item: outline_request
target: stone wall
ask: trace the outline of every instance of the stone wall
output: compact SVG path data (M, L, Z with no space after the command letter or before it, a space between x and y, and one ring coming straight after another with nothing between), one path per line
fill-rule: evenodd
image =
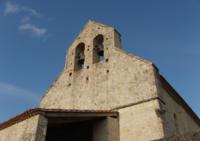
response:
M41 130L40 124L37 122L39 121L41 117L39 114L28 119L15 124L2 130L0 130L0 141L44 141L45 141L44 138L45 137L39 138L38 134L39 132L38 128L40 127ZM43 133L39 133L41 134L45 134L45 130L42 130ZM36 139L37 135L38 136L37 140Z
M160 87L160 94L161 98L165 104L162 104L162 110L165 111L162 115L163 123L164 127L165 137L170 137L168 136L183 134L189 132L195 131L200 128L200 127L197 123L186 110L171 97L164 89L165 88Z
M158 141L200 141L200 131L196 132L190 132L183 135L169 137L169 138L157 140Z
M36 134L37 136L36 137L36 141L45 141L46 133L47 133L47 129L48 119L42 116L40 116L38 122L37 130Z
M91 22L89 22L84 29L79 35L68 50L67 62L66 66L63 71L43 98L39 107L46 108L80 109L110 110L117 107L149 99L153 97L157 97L157 89L155 83L154 67L151 62L145 60L133 55L129 55L120 49L120 35L113 28L103 25ZM93 40L95 36L101 34L104 36L104 45L105 59L102 61L97 63L93 63ZM86 47L85 52L85 66L83 69L77 70L74 69L75 63L74 59L75 49L78 44L84 42Z
M115 117L107 117L106 119L99 121L98 122L94 124L93 129L93 141L119 141L119 123L117 118Z
M155 100L157 99L151 101L142 103L140 104L125 108L119 110L119 114L120 134L120 141L147 141L155 139L163 138L164 136L162 121L162 120L158 114L157 116L157 110L161 108L160 107L159 100Z

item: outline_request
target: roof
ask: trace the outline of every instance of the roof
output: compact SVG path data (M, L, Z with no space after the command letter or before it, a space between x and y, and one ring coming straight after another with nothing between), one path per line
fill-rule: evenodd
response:
M187 113L193 118L196 123L200 126L200 120L199 118L195 113L185 101L178 93L167 81L161 74L160 77L160 81L162 86L167 92L178 104L182 106Z
M37 108L33 108L35 109L30 109L10 119L9 120L4 122L0 124L0 130L4 129L15 124L25 120L32 117L36 115L41 115L47 118L58 117L56 116L63 117L104 117L111 116L116 117L118 116L118 112L114 111L104 110L83 110L65 109L51 109Z

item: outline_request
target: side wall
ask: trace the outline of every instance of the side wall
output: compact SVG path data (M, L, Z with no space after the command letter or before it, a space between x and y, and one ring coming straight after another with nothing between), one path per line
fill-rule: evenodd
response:
M190 132L183 135L176 136L176 135L169 138L168 138L157 140L155 141L200 141L200 131L196 131L194 132Z
M94 133L93 136L93 140L96 141L119 141L119 122L117 118L111 117L107 117L106 119L98 122L94 125L93 130L94 130L93 133Z
M36 135L36 141L45 141L47 130L48 119L42 116L39 117L39 118L37 130Z
M37 132L38 128L42 129L41 128L41 124L39 122L42 117L39 114L21 122L15 124L2 130L0 130L0 141L45 141L44 135L45 137L46 131L44 125L42 126L44 127L43 130L39 130L43 132L41 133ZM36 139L36 138L38 135L39 134L43 134L43 137L39 136L41 137Z
M200 127L191 116L178 102L174 100L164 88L160 86L159 91L161 98L165 103L166 104L162 104L162 108L165 112L166 113L162 114L163 118L163 122L165 129L164 127L165 133L165 137L170 137L168 136L183 134L189 132L195 131L200 128Z
M119 120L120 128L120 141L148 141L162 138L164 137L163 130L162 121L158 113L157 112L160 108L160 101L155 99L151 101L142 103L137 105L121 109L119 109L119 115L120 122Z

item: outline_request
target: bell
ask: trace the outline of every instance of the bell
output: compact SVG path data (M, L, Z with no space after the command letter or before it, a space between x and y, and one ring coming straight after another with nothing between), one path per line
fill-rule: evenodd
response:
M78 60L78 65L81 66L84 64L84 59L80 59L82 60Z
M98 55L100 56L104 56L104 52L103 45L99 45L98 48Z
M84 63L85 59L84 53L82 52L78 53L78 57L77 55L78 61L78 65L82 67Z
M85 57L83 52L80 52L78 55L78 59L81 60L83 60Z

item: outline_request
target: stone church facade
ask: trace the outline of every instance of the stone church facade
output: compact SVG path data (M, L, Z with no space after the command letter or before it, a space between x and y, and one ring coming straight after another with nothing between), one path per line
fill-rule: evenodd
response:
M137 56L126 53L122 50L121 45L120 33L112 27L99 23L93 21L89 21L68 49L65 66L63 70L42 98L40 103L39 108L29 110L1 124L0 125L0 141L66 141L64 140L78 141L147 141L167 138L176 135L180 135L200 129L200 121L198 117L174 89L165 79L153 63Z

